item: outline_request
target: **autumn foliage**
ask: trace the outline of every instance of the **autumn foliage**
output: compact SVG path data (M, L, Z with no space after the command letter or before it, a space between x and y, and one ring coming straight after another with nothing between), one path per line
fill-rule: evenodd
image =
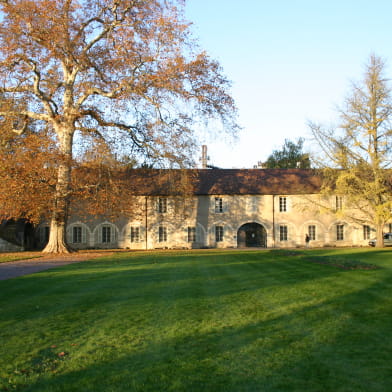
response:
M237 128L235 121L236 109L228 90L229 82L223 75L219 64L198 48L190 34L189 23L183 18L183 2L172 0L10 0L0 2L2 21L0 28L0 99L4 103L0 107L2 140L12 134L14 159L5 164L2 170L9 173L4 178L5 198L20 193L14 202L21 204L13 210L6 202L2 208L10 217L23 209L25 216L37 219L41 213L49 212L51 221L51 236L45 252L67 252L64 235L71 200L74 195L72 168L86 160L82 158L95 144L105 146L101 151L113 158L123 155L144 157L167 166L175 164L179 167L190 163L191 152L198 137L194 130L201 120L218 119L222 125L220 129L232 132ZM10 166L19 160L26 166L11 177ZM91 196L92 184L79 184L76 191L80 194L83 188Z
M344 198L346 206L355 211L355 216L345 215L350 219L375 228L377 239L377 247L383 247L383 233L385 226L392 218L392 185L391 177L392 147L391 143L392 131L391 125L392 117L392 98L390 81L385 77L385 62L379 56L371 55L365 69L363 79L359 82L353 84L352 89L340 111L338 126L328 128L314 123L310 123L310 128L322 151L322 160L325 166L322 172L324 180L323 193L328 194L340 195Z

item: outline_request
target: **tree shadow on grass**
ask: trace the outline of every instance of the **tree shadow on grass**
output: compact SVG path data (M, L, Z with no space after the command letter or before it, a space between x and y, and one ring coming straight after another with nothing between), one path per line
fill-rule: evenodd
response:
M227 260L227 251L220 254L206 255L202 263L188 262L186 258L181 257L155 263L151 263L151 257L143 257L143 263L138 259L125 260L120 258L118 262L106 261L71 265L32 275L10 282L0 282L15 302L20 302L20 313L25 313L26 321L40 318L45 319L48 315L61 312L63 317L68 310L72 313L77 306L90 311L96 309L96 313L100 315L105 307L139 304L170 307L171 303L177 299L184 301L198 300L200 302L226 297L240 293L247 294L263 289L284 288L316 279L322 279L338 275L341 271L326 268L322 269L305 264L296 258L288 261L283 257L264 260L265 254L260 255L256 253L246 254L242 252L239 259ZM1 319L6 322L8 314L12 321L15 316L15 308L9 308L7 313L7 301L5 300ZM38 309L31 313L31 307ZM27 299L25 293L30 293Z
M26 389L20 385L19 390L34 391L294 391L385 391L392 381L389 363L391 332L390 328L391 310L391 270L350 272L317 265L310 265L298 258L289 261L279 260L275 263L249 259L244 266L231 261L230 266L214 262L198 266L187 264L138 265L138 269L109 269L104 276L75 267L22 280L36 279L41 288L54 283L46 294L43 309L26 316L30 327L39 328L39 323L51 322L56 325L55 315L61 315L58 325L59 334L65 333L91 340L104 322L121 329L111 336L111 342L95 340L95 346L85 350L82 344L72 349L57 374L45 373L25 381ZM227 307L228 311L238 311L228 305L235 294L251 295L261 289L276 292L306 283L316 278L320 280L339 281L341 285L353 283L353 290L327 297L318 303L296 303L279 313L263 314L263 308L250 322L247 314L263 304L248 301L248 309L244 303L244 321L237 320L235 326L230 318L219 324L209 325L207 318L214 312ZM136 332L145 339L138 345L123 350L121 343L134 339ZM180 314L184 319L184 329L174 332L169 326ZM141 331L129 330L144 313L147 324L140 324ZM84 320L77 325L78 331L71 329L74 318ZM355 286L356 281L366 276L366 284ZM155 328L154 335L148 336L148 326ZM170 312L181 312L171 318ZM184 303L192 305L187 311ZM72 308L79 308L76 316ZM71 286L68 280L75 279Z
M31 391L153 391L302 391L387 391L392 382L389 355L392 349L390 321L392 313L391 290L391 273L385 279L361 290L314 305L305 306L274 318L238 326L227 325L215 330L197 333L185 331L174 337L164 336L158 341L153 339L144 346L129 353L113 352L113 358L98 359L94 363L94 356L100 358L106 347L97 347L95 352L90 352L91 358L80 369L72 370L57 376L44 376L26 390Z

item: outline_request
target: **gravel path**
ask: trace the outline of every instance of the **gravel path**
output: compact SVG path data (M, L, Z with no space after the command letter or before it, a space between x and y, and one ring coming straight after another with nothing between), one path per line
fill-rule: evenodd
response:
M74 253L67 255L60 255L56 256L52 255L47 255L37 258L0 263L0 280L4 280L21 276L30 274L64 265L81 262L110 254L106 252L104 253Z

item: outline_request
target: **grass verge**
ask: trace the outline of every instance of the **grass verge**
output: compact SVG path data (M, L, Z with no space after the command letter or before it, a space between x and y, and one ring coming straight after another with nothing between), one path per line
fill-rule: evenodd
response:
M42 257L42 252L14 252L8 253L0 253L0 263L9 262L11 261L24 260Z
M392 253L388 250L360 249L308 250L299 252L267 251L227 251L119 253L102 259L67 266L7 281L1 281L0 318L0 390L7 391L211 391L389 391L392 384L390 361L392 346L390 322L392 314ZM308 262L318 258L325 260L346 260L380 267L376 269L343 269L337 266Z

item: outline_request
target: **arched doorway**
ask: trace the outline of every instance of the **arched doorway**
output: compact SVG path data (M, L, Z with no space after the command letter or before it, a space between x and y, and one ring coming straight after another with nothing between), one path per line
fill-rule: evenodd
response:
M267 247L267 234L265 229L262 225L252 222L254 223L248 223L243 225L238 229L237 238L237 245L239 248L248 247Z

